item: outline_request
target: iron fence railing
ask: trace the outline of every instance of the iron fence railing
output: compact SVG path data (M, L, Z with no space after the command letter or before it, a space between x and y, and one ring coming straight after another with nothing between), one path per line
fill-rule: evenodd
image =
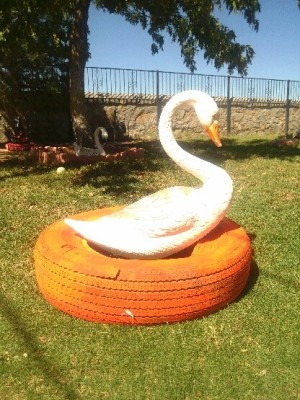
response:
M157 87L156 88L157 80L157 71L135 70L131 69L103 68L87 67L85 70L85 92L96 94L97 93L122 94L131 95L156 95Z
M86 67L85 72L85 91L87 97L107 99L116 98L139 100L143 99L152 101L156 105L158 122L161 110L161 100L184 90L194 89L204 91L217 99L219 103L226 107L227 133L231 132L231 109L234 104L257 104L266 105L275 104L285 108L285 133L288 134L289 128L289 111L291 106L300 107L300 81L228 76L169 72L158 71L95 67Z
M176 93L184 90L193 89L202 90L214 97L218 98L252 100L261 101L275 101L279 102L294 101L300 101L300 81L283 80L215 75L210 75L143 70L95 67L87 67L85 71L85 91L95 95L100 93L105 94L136 95L142 97L147 97L151 96L158 98L161 96L170 96Z

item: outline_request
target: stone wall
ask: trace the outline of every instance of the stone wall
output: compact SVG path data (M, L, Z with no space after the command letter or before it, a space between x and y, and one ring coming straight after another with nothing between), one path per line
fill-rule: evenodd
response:
M265 103L254 101L250 102L234 100L231 104L229 116L229 127L227 124L227 119L228 111L226 103L223 99L216 99L219 109L219 113L218 120L223 134L228 133L226 128L229 128L231 134L270 134L285 135L287 110L285 104L271 102ZM116 99L103 100L91 99L88 101L89 109L91 114L96 113L98 109L110 110L115 109L119 121L123 122L126 127L126 133L133 138L140 139L144 139L153 138L157 133L157 108L154 100L145 102L141 100L136 102L132 99L116 101ZM199 123L191 107L180 107L174 115L173 126L174 131L178 133L189 132L199 132ZM300 128L300 102L295 103L290 105L288 116L288 133L292 135L297 133ZM160 104L162 108L166 100L162 100Z
M257 101L246 101L242 99L233 99L230 106L229 120L230 124L227 124L227 120L228 110L226 100L221 98L216 100L220 110L218 118L222 134L228 133L228 127L231 134L267 134L284 135L286 126L286 117L288 114L288 133L292 135L296 134L300 129L300 101L291 103L288 112L284 103L269 102L265 103ZM126 126L126 134L132 138L140 140L151 139L157 137L157 124L158 110L155 97L146 99L132 96L128 98L113 97L92 98L87 98L88 110L92 128L99 126L105 126L105 116L115 114L119 123ZM174 116L173 124L173 128L176 133L192 133L201 131L198 121L191 107L180 107ZM5 124L0 112L0 142L6 141L5 132ZM159 104L160 110L167 100L166 98L161 98Z
M287 108L283 105L270 103L265 105L254 104L236 105L232 107L231 114L231 133L243 134L248 133L259 133L285 135L286 126ZM288 134L292 135L297 133L300 128L300 104L289 107L288 122Z

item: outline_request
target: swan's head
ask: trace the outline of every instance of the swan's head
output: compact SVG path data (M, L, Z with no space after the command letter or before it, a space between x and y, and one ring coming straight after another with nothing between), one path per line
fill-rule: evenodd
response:
M214 118L218 112L218 107L215 101L208 95L199 91L199 101L193 101L192 103L199 120L203 127L205 131L209 136L213 142L217 147L221 147L222 145L219 132L219 127L218 123Z
M219 127L217 121L214 121L215 117L219 110L217 104L211 96L203 92L196 90L187 90L189 91L184 91L177 94L172 97L165 106L160 117L159 126L159 132L160 140L164 147L166 143L172 135L172 128L171 119L175 109L183 104L187 104L193 106L200 122L206 132L217 147L222 147L219 134ZM164 134L169 130L169 136Z

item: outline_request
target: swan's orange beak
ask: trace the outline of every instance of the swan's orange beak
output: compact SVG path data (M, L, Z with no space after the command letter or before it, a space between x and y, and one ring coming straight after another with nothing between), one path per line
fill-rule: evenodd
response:
M213 142L217 147L222 147L222 144L220 138L219 129L219 125L217 121L214 121L210 127L206 127L206 131Z

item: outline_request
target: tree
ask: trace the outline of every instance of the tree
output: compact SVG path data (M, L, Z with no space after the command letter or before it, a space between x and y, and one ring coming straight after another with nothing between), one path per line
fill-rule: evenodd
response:
M80 145L90 146L94 146L86 115L86 108L84 88L84 73L86 62L89 56L88 47L88 13L91 0L77 0L75 3L70 39L70 76L69 80L70 102L70 110L73 130L77 141Z
M231 13L240 13L254 30L258 31L259 23L255 16L260 10L259 0L168 0L164 1L156 0L149 1L145 0L128 1L124 0L95 0L96 7L125 16L126 20L132 24L140 24L153 38L152 53L156 53L163 48L165 33L169 34L173 41L179 43L185 64L193 73L196 69L195 57L199 49L204 50L204 58L208 61L214 61L214 65L218 69L227 64L230 75L235 69L239 74L246 75L247 67L253 58L254 52L251 46L237 43L235 32L222 24L214 15L215 9L221 10L225 8Z
M238 43L234 32L222 24L214 15L214 11L225 9L230 13L240 13L254 30L258 30L258 22L256 15L260 10L259 0L89 0L71 0L67 2L63 0L12 0L8 3L4 0L0 0L0 90L1 104L5 98L7 103L13 104L14 111L20 112L20 106L16 99L20 93L33 93L38 87L54 92L69 82L70 112L73 130L78 143L89 147L93 142L86 115L84 92L84 69L89 56L88 47L88 11L92 1L98 9L121 15L131 24L140 24L151 36L153 40L151 49L153 54L163 49L165 35L169 35L173 41L179 43L185 64L193 73L196 69L195 56L200 49L204 51L204 57L208 62L212 61L217 69L227 64L229 74L236 70L240 74L245 75L253 57L254 52L251 46Z
M138 0L94 0L95 6L99 9L122 15L131 24L139 24L151 35L153 42L151 49L153 54L163 49L165 34L169 34L173 41L179 43L184 62L193 73L196 69L195 57L200 48L204 52L204 57L208 62L213 61L215 67L219 69L226 64L230 74L235 70L244 76L247 72L247 67L251 62L254 52L251 46L238 43L234 31L223 25L214 15L215 9L227 9L229 13L240 13L251 27L257 31L259 24L255 14L260 13L260 5L258 0ZM72 122L75 135L78 141L83 144L90 144L92 140L84 111L84 72L85 64L88 58L88 11L91 0L76 0L75 5L75 12L72 25L72 38L70 66L70 89Z
M34 127L35 114L40 113L47 115L49 108L53 110L56 104L58 109L61 105L59 101L68 102L68 71L69 49L69 37L70 19L69 14L64 12L62 6L64 2L60 0L44 0L44 2L23 0L12 0L8 3L1 0L0 5L0 109L8 125L13 130L14 121L17 117L31 125L31 130L38 132L38 127Z

